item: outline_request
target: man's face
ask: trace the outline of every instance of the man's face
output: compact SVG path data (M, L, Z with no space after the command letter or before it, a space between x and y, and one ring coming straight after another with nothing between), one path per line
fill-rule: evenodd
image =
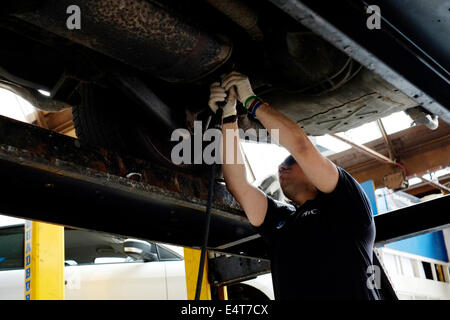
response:
M306 186L311 184L311 183L304 173L300 166L298 165L292 157L288 157L283 163L279 165L278 169L279 179L282 190L286 197L290 199L295 199L296 194L302 191Z

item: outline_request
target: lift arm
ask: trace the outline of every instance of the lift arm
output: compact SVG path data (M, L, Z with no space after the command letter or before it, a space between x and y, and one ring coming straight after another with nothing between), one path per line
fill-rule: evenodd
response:
M2 214L62 225L68 227L93 230L198 249L202 246L208 176L191 175L154 164L83 145L80 141L41 128L0 117L0 189L2 196L0 210ZM210 236L208 250L268 260L265 244L251 225L232 196L221 183L216 182L212 211ZM376 245L382 244L441 229L450 226L450 217L444 209L450 207L450 195L374 217L377 230ZM138 173L142 178L141 182L125 178L131 173Z

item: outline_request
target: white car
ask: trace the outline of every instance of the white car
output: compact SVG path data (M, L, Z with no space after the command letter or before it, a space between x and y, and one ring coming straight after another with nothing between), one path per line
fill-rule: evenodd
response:
M182 255L164 245L131 239L126 239L102 233L71 229L65 228L65 298L69 300L110 299L132 299L183 300L187 299L184 259ZM24 224L0 227L0 300L20 300L24 298ZM270 273L251 280L236 284L228 287L229 299L251 300L256 299L273 299L272 279Z

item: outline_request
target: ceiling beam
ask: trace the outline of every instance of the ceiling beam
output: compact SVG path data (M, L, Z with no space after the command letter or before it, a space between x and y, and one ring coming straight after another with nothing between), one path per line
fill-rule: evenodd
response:
M445 194L449 194L450 192L450 188L447 187L443 185L438 182L433 181L422 177L423 176L416 176L424 182L440 190Z
M381 119L378 119L377 122L379 128L384 140L386 146L387 146L390 159L395 161L397 158L394 148L388 134L387 133L385 129Z
M448 156L450 153L450 144L444 146L440 146L436 148L416 153L401 154L402 162L412 175L408 177L412 177L414 173L418 174L436 168L450 166L450 160ZM345 163L338 160L332 160L338 165L342 167L354 177L357 181L362 182L370 180L373 180L376 188L384 187L384 176L396 173L398 169L396 169L393 165L372 160L367 161L350 166L345 166Z
M405 167L399 163L368 147L360 144L358 144L348 139L342 137L335 134L331 134L329 135L340 140L350 145L357 150L373 158L378 161L383 163L395 165L399 167L403 170L406 178L407 174Z
M395 165L403 169L405 180L407 176L407 172L405 167L401 164L396 161L385 156L364 145L358 144L348 139L342 137L335 134L329 134L332 136L350 145L357 150L371 157L380 162L387 164ZM437 189L441 190L445 194L450 194L450 188L447 187L437 182L424 178L420 175L413 175L416 177L429 184ZM380 129L381 131L382 123ZM387 139L387 134L386 137Z

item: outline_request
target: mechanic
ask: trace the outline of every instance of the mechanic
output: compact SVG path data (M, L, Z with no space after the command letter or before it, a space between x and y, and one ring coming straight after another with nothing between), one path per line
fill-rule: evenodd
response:
M222 134L224 146L228 145L226 130L238 130L236 104L237 98L253 116L258 119L269 132L274 129L279 129L279 143L292 154L278 168L280 185L284 194L294 205L283 203L266 195L247 181L245 165L237 163L223 163L223 175L228 189L240 204L250 222L258 231L267 244L270 257L275 299L343 299L376 300L380 298L376 289L371 290L367 284L369 276L368 269L372 264L375 227L369 202L362 188L351 175L341 168L335 165L317 150L300 127L294 122L274 109L254 94L248 77L235 71L224 76L221 83L216 82L211 85L209 105L214 113L220 108L217 103L224 102ZM234 135L231 144L235 155L242 157L238 135ZM223 148L223 156L226 160L227 148Z

